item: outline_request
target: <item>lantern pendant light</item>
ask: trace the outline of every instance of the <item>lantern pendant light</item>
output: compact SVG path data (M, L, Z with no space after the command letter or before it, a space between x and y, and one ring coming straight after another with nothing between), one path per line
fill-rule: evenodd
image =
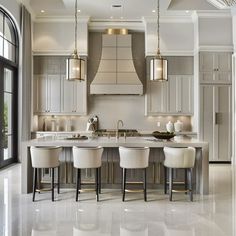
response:
M66 59L66 80L72 81L77 80L81 81L85 80L85 60L81 59L78 54L77 49L77 30L78 24L77 20L78 16L77 5L77 0L75 0L75 48L70 58Z
M156 54L155 58L151 59L150 64L150 80L155 81L166 81L168 80L167 71L167 60L163 58L162 57L160 51L160 0L157 0L157 35L158 41L157 56Z

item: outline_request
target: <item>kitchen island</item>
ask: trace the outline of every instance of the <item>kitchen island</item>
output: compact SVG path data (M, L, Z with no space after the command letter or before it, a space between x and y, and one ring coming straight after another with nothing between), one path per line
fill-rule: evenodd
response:
M208 144L209 143L190 138L175 138L169 141L164 141L158 140L152 137L126 137L128 138L121 137L117 139L114 137L92 137L86 140L66 140L65 138L55 137L42 137L44 138L33 139L22 143L22 151L21 155L22 159L22 193L28 193L32 192L32 182L33 180L32 175L33 171L31 163L30 152L30 147L33 146L59 146L63 147L63 152L60 158L63 173L61 175L62 186L68 187L72 187L75 181L75 177L73 167L71 147L76 146L85 147L102 146L104 149L102 160L102 185L106 188L115 188L120 187L121 179L121 171L119 167L119 157L118 146L134 147L150 147L150 155L149 166L147 174L149 188L157 188L157 186L163 183L163 159L164 161L163 147L196 147L196 161L194 171L194 180L195 192L201 194L208 194L209 190L209 149ZM41 180L46 183L51 174L47 170L41 174ZM93 178L93 173L88 170L84 171L84 178L89 180ZM137 171L135 170L129 174L130 180L137 179L138 175ZM179 177L177 173L175 177Z

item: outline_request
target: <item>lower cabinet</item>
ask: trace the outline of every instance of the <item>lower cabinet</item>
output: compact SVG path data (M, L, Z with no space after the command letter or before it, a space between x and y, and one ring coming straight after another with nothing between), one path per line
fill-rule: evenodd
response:
M209 142L209 160L218 162L219 161L231 161L231 147L232 143L231 138L232 134L231 121L231 101L232 97L231 92L231 85L201 85L200 92L200 113L201 111L200 120L201 128L200 132L200 136L202 140Z

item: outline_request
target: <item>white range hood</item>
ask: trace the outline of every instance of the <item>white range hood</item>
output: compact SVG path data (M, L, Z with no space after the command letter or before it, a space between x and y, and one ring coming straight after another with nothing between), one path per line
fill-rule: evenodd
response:
M122 94L143 95L143 86L136 72L133 61L132 54L132 40L131 35L103 35L102 42L102 53L100 62L98 70L90 86L90 94Z

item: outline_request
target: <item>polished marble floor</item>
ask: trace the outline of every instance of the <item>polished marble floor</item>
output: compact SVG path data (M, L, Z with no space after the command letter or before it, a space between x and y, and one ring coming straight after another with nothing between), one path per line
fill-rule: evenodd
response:
M235 174L233 168L229 165L210 165L210 194L207 196L195 196L194 202L189 202L188 197L183 194L175 194L173 203L168 201L168 196L164 195L162 190L156 191L148 190L148 202L144 203L142 194L127 194L127 201L122 203L120 191L103 190L99 204L95 200L95 196L93 192L83 193L81 197L81 201L77 203L74 200L74 190L63 189L56 202L50 202L50 193L36 194L37 201L32 203L32 194L24 195L20 195L20 170L21 166L19 164L4 170L0 171L0 236L26 236L30 235L35 236L52 236L56 235L65 236L96 236L100 235L143 236L233 236L235 228L235 201L234 190L232 187L232 176Z

